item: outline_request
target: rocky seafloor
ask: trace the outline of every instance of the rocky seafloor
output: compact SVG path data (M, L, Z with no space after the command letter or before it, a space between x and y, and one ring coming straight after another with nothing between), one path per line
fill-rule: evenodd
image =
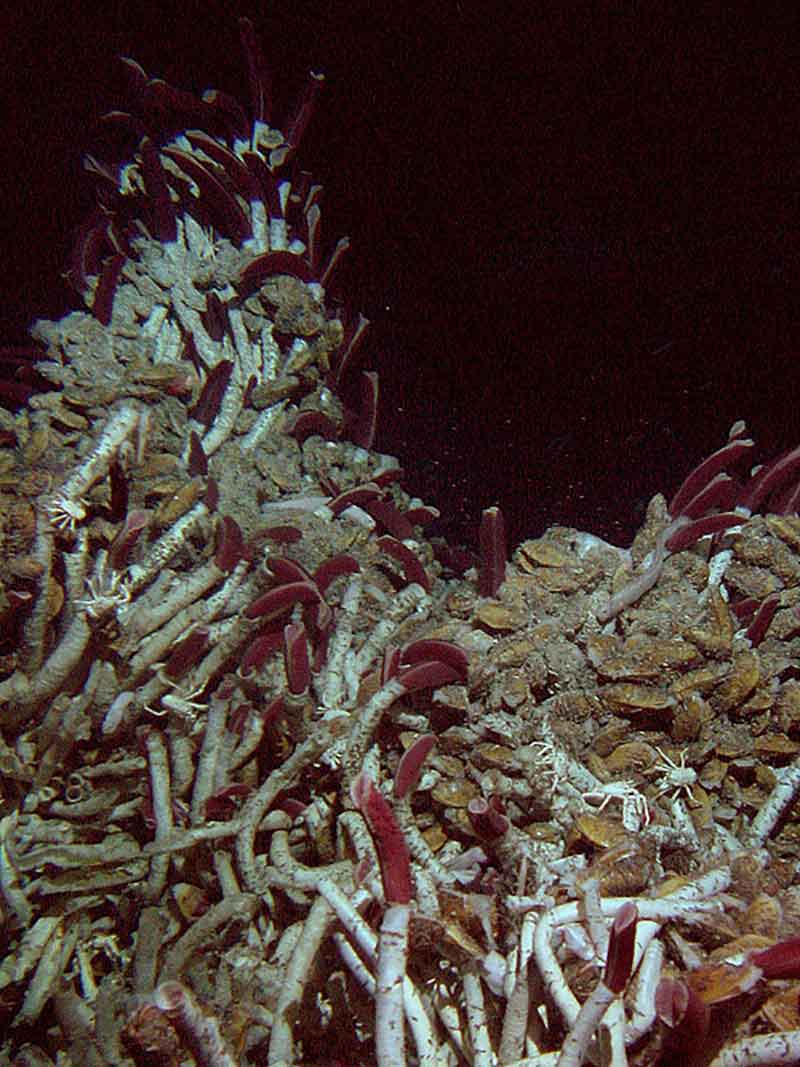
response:
M314 77L279 130L255 93L250 112L220 91L193 98L129 63L141 136L135 157L123 165L88 161L100 185L98 209L80 232L69 274L87 309L35 325L37 386L22 404L0 410L0 1065L368 1065L733 1064L793 1062L800 1057L800 814L792 807L800 787L800 449L756 468L744 424L666 500L657 495L629 551L559 526L506 552L500 513L484 512L477 559L424 533L437 510L405 492L400 460L374 451L378 376L354 368L365 349L365 322L326 304L326 286L347 243L319 248L319 190L295 159L320 79ZM253 87L264 77L263 59L249 23L241 27Z

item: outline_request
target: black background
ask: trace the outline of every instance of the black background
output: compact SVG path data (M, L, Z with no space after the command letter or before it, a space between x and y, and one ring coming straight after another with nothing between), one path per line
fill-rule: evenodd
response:
M93 183L80 164L85 150L110 158L97 117L127 101L119 55L132 55L151 74L197 92L214 86L248 99L236 14L252 16L274 74L277 119L288 110L309 69L326 73L326 84L300 152L302 162L325 187L323 234L328 243L347 232L353 243L340 283L350 303L373 320L365 364L381 371L379 449L400 456L410 489L443 509L441 528L453 541L473 540L481 507L501 505L514 543L558 521L628 544L651 494L671 491L695 463L722 443L733 420L745 417L764 457L797 443L800 144L798 93L800 18L793 5L545 4L493 5L457 0L420 4L278 2L266 5L177 4L106 6L89 18L85 5L21 5L2 22L0 217L2 276L0 343L20 345L33 318L58 317L78 302L61 278L75 227L93 205Z

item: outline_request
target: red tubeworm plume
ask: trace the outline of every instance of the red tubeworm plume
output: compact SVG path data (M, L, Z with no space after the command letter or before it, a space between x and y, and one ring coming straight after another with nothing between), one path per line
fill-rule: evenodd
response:
M252 787L242 783L233 783L220 789L205 801L205 817L211 821L224 821L232 817L239 809L243 801L252 791Z
M482 797L475 797L470 800L467 807L467 814L473 828L480 838L489 842L500 838L509 830L510 822L504 811L502 800L496 796L492 796L488 800Z
M311 604L310 617L314 625L324 631L330 623L333 614L323 597L324 588L337 576L358 571L360 567L352 557L342 554L328 561L319 568L317 573L313 576L294 560L278 556L270 557L266 565L280 584L261 595L244 610L244 616L249 619L278 617L297 603Z
M186 636L175 645L164 666L164 672L167 678L173 681L179 680L202 656L208 648L208 642L209 628L204 626L196 626Z
M368 501L380 498L382 491L375 483L367 482L353 487L338 494L328 502L328 508L335 517L351 506L364 506Z
M109 326L111 319L115 292L127 257L124 253L118 253L107 259L104 263L99 276L92 305L92 311L96 319L104 326Z
M220 405L235 365L228 360L221 360L209 373L204 385L191 412L192 418L206 426L210 426L215 417L219 414Z
M295 798L285 798L278 803L277 807L288 815L293 819L299 819L307 809L308 805L303 803Z
M250 92L250 100L253 120L268 122L272 120L272 108L273 104L271 78L258 36L250 19L242 16L239 20L239 31L245 60L247 64Z
M238 672L240 676L245 677L251 673L257 673L263 666L267 659L281 647L282 634L277 630L259 634L246 649L238 666Z
M407 644L401 651L400 661L403 666L434 660L440 661L456 671L461 682L466 683L468 679L469 660L465 651L459 646L451 642L440 639L424 638Z
M441 513L438 509L430 505L423 504L418 506L410 508L403 515L414 525L424 526L440 517Z
M672 498L668 508L670 516L687 515L694 517L699 513L696 504L699 494L705 491L721 472L749 453L754 446L754 440L740 436L745 429L743 423L736 423L731 430L728 442L694 468L687 476Z
M199 435L193 430L190 435L190 442L187 469L191 477L198 476L206 477L208 473L208 459L204 450Z
M118 522L124 519L128 512L130 489L128 474L119 460L115 459L111 464L109 470L109 489L108 514L111 521ZM140 442L146 438L146 432L140 429L138 437Z
M222 359L209 373L195 405L190 414L192 418L206 426L210 425L218 413L222 399L229 382L233 367L232 361Z
M328 285L330 279L345 253L350 248L350 240L346 237L341 237L337 242L329 256L326 265L321 269L320 276L320 283L324 286ZM339 378L341 375L341 370L342 364L340 363Z
M361 376L361 405L360 410L350 430L351 440L357 445L366 449L372 448L376 432L379 391L379 381L378 374L373 371L364 371Z
M399 466L390 466L374 474L371 480L375 484L384 489L393 484L400 484L405 473L403 468ZM439 513L434 507L435 517L438 517ZM427 505L421 505L423 509Z
M361 568L355 558L345 553L341 553L323 562L314 572L313 581L323 595L328 587L335 578L348 574L358 573Z
M65 275L67 280L79 294L83 295L88 287L88 275L99 275L103 259L105 245L111 231L111 220L106 212L98 205L78 228L75 242L70 257L70 265Z
M795 507L800 496L800 486L795 484L800 463L800 448L796 448L762 466L744 484L727 473L726 468L749 454L754 442L745 436L746 426L739 420L731 429L727 443L695 467L682 482L669 504L670 522L659 534L652 552L649 566L611 597L606 608L598 613L598 622L607 622L636 601L654 586L668 555L688 548L704 537L722 533L738 525L767 502L770 510L780 513Z
M316 586L311 581L297 581L281 585L261 595L244 610L244 616L248 619L274 617L286 611L296 603L310 603L320 600L320 595Z
M796 487L793 483L800 465L800 446L765 463L743 485L728 475L725 469L750 453L755 443L744 436L747 428L740 420L731 429L727 443L695 467L686 477L670 502L669 513L674 519L680 516L696 519L705 515L713 509L736 509L740 516L753 514L769 497L776 513L785 513L787 502L794 499ZM675 550L672 544L668 543L669 550ZM782 499L774 499L779 492Z
M398 479L402 473L399 467L391 469L375 476L374 480L356 485L341 491L331 480L321 480L323 485L333 498L326 505L336 517L352 506L357 506L373 518L377 526L386 532L395 541L400 543L416 537L414 526L418 524L422 525L439 516L437 509L422 505L403 512L385 492L387 486ZM413 556L407 546L403 545L403 560ZM392 553L391 547L387 547L387 551L400 558L399 552Z
M415 583L421 586L426 592L430 591L431 583L426 571L418 556L401 541L388 535L384 535L377 540L378 547L400 563L405 581L409 583Z
M309 282L314 280L313 270L296 254L285 251L273 251L257 257L242 271L237 284L237 288L240 298L250 295L258 290L266 279L277 274L289 275L303 282Z
M171 199L164 170L158 151L150 137L145 136L140 142L139 149L142 160L142 174L146 194L153 204L154 233L158 240L163 242L174 241L177 236L176 209Z
M422 689L433 688L459 680L459 672L448 664L438 660L421 662L398 671L397 677L408 694Z
M778 608L780 601L779 593L771 593L761 602L754 616L747 627L745 634L752 647L759 645L763 639Z
M434 734L426 734L417 738L409 747L400 759L395 774L393 786L393 793L396 798L401 799L409 793L416 785L419 779L424 761L436 742Z
M679 515L691 519L699 518L713 509L730 510L734 505L741 487L733 477L725 472L720 472L683 507Z
M633 963L638 912L635 903L629 902L622 906L615 916L610 932L604 978L605 985L616 995L623 992L630 978Z
M657 985L655 996L655 1006L657 1017L667 1027L666 1048L676 1053L680 1051L689 1052L701 1046L708 1033L710 1022L710 1008L694 990L680 979L662 978Z
M772 496L779 489L785 492L787 481L795 478L800 464L800 445L794 449L772 460L759 469L746 486L744 492L737 501L738 506L746 510L748 514L758 510L763 501Z
M274 576L279 581L283 583L298 582L309 582L312 580L310 575L307 570L294 560L282 557L270 557L266 563L267 567Z
M218 545L215 556L215 561L218 567L228 574L245 555L245 547L242 532L235 520L229 516L223 516L220 524Z
M302 532L296 527L289 525L278 525L261 529L258 533L257 540L268 540L278 545L294 544L302 538Z
M407 539L415 539L413 524L408 514L401 512L390 499L373 499L365 502L363 508L375 521L381 527L386 530L389 535L401 542Z
M710 534L720 533L731 527L741 525L744 516L736 512L726 512L701 517L680 525L665 541L665 547L670 552L677 552L692 545L702 538Z
M338 429L335 423L328 417L317 411L302 411L295 418L290 428L287 432L301 444L311 435L317 435L326 440L335 440L338 436Z
M507 554L505 525L502 513L498 507L491 507L483 510L479 532L479 544L478 589L481 596L495 597L505 577Z
M404 835L388 802L369 777L364 772L355 779L351 788L352 799L365 818L377 850L385 896L388 904L408 904L412 896L412 887L409 849Z
M224 336L229 327L229 322L226 307L215 292L211 291L206 294L206 309L201 313L201 319L211 339L217 342L222 342Z
M751 962L760 968L766 979L800 979L800 937L795 937L781 942L763 950L753 953L750 957Z
M299 696L306 692L310 683L311 675L309 657L308 642L305 627L301 624L291 623L284 627L284 657L289 693L294 696Z
M800 513L800 479L792 484L787 485L780 493L773 494L771 505L771 509L778 514L791 516Z
M400 666L400 657L401 651L399 647L390 643L385 648L381 667L380 680L382 685L398 674Z
M297 148L313 111L315 97L324 81L324 74L309 72L308 80L297 102L293 114L286 121L286 143L293 148Z
M213 478L208 477L207 481L206 490L204 501L207 507L210 512L215 512L219 503L219 489L217 481Z
M165 145L161 150L163 154L176 163L187 176L193 180L198 187L201 197L219 217L221 223L235 243L240 244L252 237L251 223L248 215L234 195L205 165L192 156L191 152Z
M128 564L131 552L146 526L150 517L150 512L142 509L137 509L128 513L122 527L112 543L109 552L109 560L114 570L123 570Z
M364 337L370 321L360 313L356 323L348 325L340 350L341 354L338 359L336 368L330 372L328 383L332 388L336 389L353 362L354 356ZM332 264L329 264L326 273L330 271ZM325 280L324 276L320 280L324 284Z

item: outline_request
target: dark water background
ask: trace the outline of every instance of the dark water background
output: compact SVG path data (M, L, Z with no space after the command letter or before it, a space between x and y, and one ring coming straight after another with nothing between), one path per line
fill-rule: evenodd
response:
M239 7L253 18L273 67L278 116L286 110L310 67L328 78L300 155L325 190L323 233L331 243L344 232L352 237L351 258L337 280L350 303L374 320L365 362L382 374L379 449L400 455L410 488L443 510L442 532L455 541L472 540L482 506L501 505L514 543L560 521L627 544L652 493L672 490L691 466L722 443L733 420L745 417L765 456L798 442L798 253L798 14L699 6L674 18L652 5L540 5L433 4L279 3ZM75 304L61 277L74 228L92 205L92 183L80 168L83 150L114 156L97 117L125 101L125 81L117 54L133 55L150 72L196 92L215 85L248 99L235 18L216 5L107 6L90 20L81 5L67 3L45 13L28 4L0 16L4 60L0 67L0 252L2 256L0 342L23 344L27 323L39 316L58 317Z

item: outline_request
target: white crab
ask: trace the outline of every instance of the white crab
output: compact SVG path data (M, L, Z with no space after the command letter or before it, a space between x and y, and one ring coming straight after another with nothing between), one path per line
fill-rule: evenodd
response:
M87 614L93 618L98 618L114 608L130 602L131 598L131 589L127 579L122 578L119 572L112 571L107 567L105 557L103 557L94 575L86 579L86 584L88 596L77 601L78 605L84 607Z
M670 799L675 802L683 792L689 800L694 800L693 788L697 781L697 772L692 768L686 766L687 749L681 751L678 764L662 750L656 746L656 750L662 761L657 763L651 768L651 772L662 773L662 778L656 784L658 789L654 799L673 791Z
M540 771L546 776L551 776L552 780L549 784L553 797L557 792L561 780L566 777L566 765L562 753L558 750L553 742L548 740L539 740L531 743L528 747L530 751L530 761L533 768Z
M630 780L619 780L600 785L597 789L581 794L583 801L594 803L599 802L598 812L602 812L612 800L620 800L622 809L622 820L624 828L630 832L635 833L650 824L651 816L646 797L636 788L634 782Z
M157 717L163 717L171 712L190 723L194 723L200 712L208 711L208 703L196 701L206 687L207 681L190 690L185 689L180 683L168 678L163 671L164 664L160 663L152 665L158 668L157 675L160 681L170 686L171 690L161 695L161 708L156 708L145 704L145 711Z

